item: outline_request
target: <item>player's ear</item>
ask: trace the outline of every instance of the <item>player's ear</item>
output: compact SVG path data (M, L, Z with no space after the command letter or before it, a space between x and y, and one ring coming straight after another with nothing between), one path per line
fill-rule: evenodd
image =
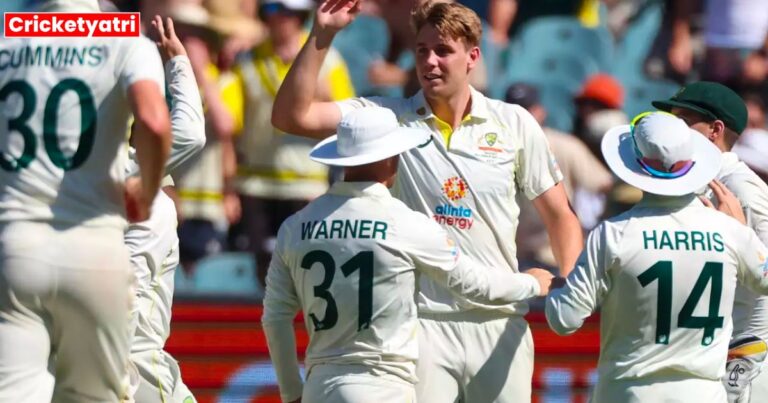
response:
M714 141L719 140L724 138L726 133L726 128L724 122L720 120L715 120L710 124L711 129L710 140Z
M478 46L474 46L469 49L469 52L468 71L470 71L475 68L480 59L481 53L480 54L480 49Z

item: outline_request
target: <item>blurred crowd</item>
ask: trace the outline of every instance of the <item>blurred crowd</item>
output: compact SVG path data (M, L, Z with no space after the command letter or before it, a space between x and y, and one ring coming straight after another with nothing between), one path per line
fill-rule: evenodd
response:
M488 95L526 107L542 126L564 174L568 196L586 232L604 218L623 211L639 200L642 192L616 180L606 168L599 149L602 136L611 126L628 123L636 113L651 109L650 100L669 98L687 81L706 80L722 82L737 91L748 104L749 124L734 151L757 172L768 179L768 128L766 118L768 90L768 0L462 0L484 19L481 68L476 69L471 85ZM263 283L278 228L283 220L326 191L338 174L307 159L313 142L275 129L270 122L274 96L306 37L315 0L116 0L103 2L104 9L141 12L144 27L155 13L173 18L187 50L204 100L208 141L202 154L176 177L182 266L189 273L200 259L226 250L253 253L259 277ZM326 59L316 97L336 101L356 95L412 95L418 88L413 67L413 34L409 26L409 13L416 0L362 0L362 15L334 41L335 52ZM517 243L521 267L555 265L545 230L537 215L525 213L534 207L523 201Z

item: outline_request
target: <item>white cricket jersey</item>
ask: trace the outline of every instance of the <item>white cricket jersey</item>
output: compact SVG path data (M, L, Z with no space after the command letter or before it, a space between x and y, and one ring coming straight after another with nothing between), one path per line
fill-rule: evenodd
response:
M127 154L123 148L129 128L131 111L126 92L130 85L142 80L152 80L163 90L164 83L163 68L158 51L149 39L140 38L40 38L4 39L0 51L0 184L0 221L21 220L41 220L75 224L124 227L125 223L122 187Z
M399 173L392 193L410 208L428 215L445 229L458 241L463 253L473 260L495 271L517 271L515 238L518 224L519 209L514 196L521 191L529 199L535 198L563 179L542 129L528 112L519 106L488 98L472 88L470 113L453 132L447 145L443 139L438 122L421 92L408 99L384 97L356 98L337 103L343 115L356 108L377 105L392 109L403 126L423 129L434 133L429 143L401 154ZM421 312L447 312L468 310L477 308L501 310L508 313L524 315L528 309L527 302L519 302L501 307L491 307L454 296L426 277L420 280L419 308Z
M413 211L392 196L382 184L367 182L336 182L328 192L285 221L279 230L277 244L268 273L264 309L263 323L282 393L289 400L297 397L293 393L300 385L294 344L287 341L293 334L292 320L298 311L302 311L310 339L306 354L306 368L321 364L359 364L415 382L415 362L418 357L416 289L416 272L430 276L437 284L489 304L501 304L536 296L539 283L531 276L510 271L500 272L473 267L442 228L423 214Z
M722 154L722 166L718 178L728 189L732 191L741 204L747 220L747 225L754 230L763 244L768 246L768 185L744 163L740 161L735 153L727 152ZM756 294L740 284L736 291L733 314L734 335L746 333L752 334L768 340L768 297Z
M601 306L601 349L598 365L600 381L643 379L661 376L698 378L717 381L723 375L732 327L731 314L737 281L768 294L768 252L752 230L724 214L705 207L695 196L663 197L646 194L643 200L626 213L603 222L589 235L585 249L563 288L550 292L546 302L546 316L551 328L560 334L569 334L579 328L588 316Z

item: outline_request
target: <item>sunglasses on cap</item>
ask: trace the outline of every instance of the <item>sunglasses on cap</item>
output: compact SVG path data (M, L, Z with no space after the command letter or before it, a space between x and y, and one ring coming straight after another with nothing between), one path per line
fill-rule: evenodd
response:
M630 124L630 134L632 138L634 149L638 163L645 172L654 177L662 179L673 179L681 177L688 173L695 163L695 161L689 160L676 162L669 167L665 167L663 162L659 160L650 158L644 156L638 147L635 135L635 126L645 117L655 113L662 113L674 116L670 113L662 111L647 111L639 114L633 118Z

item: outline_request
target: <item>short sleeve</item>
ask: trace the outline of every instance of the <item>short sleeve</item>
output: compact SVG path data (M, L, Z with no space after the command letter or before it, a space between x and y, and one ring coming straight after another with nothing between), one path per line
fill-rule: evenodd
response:
M355 98L351 98L340 101L336 101L335 103L339 108L342 118L354 110L366 107L382 106L383 97L357 97Z
M126 52L119 75L119 79L124 92L133 84L142 80L151 80L157 83L164 95L165 90L164 67L158 51L155 45L147 38L142 36L138 38L133 38L127 45L125 50Z
M508 105L518 116L516 129L520 137L522 145L515 168L515 175L518 187L522 190L528 199L532 200L561 181L563 177L556 159L551 151L546 137L542 129L529 112L516 105Z

